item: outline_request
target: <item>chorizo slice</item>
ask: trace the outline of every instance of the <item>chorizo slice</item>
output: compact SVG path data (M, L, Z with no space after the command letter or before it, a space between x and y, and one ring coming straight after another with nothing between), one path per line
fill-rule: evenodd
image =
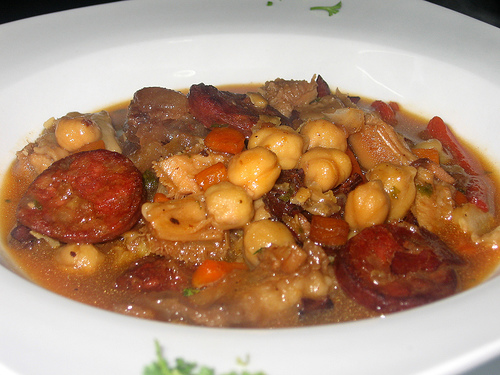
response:
M291 126L293 121L289 118L284 116L277 110L269 105L262 109L255 107L246 94L234 93L220 90L213 86L201 83L191 86L188 96L189 110L192 115L207 128L214 126L227 125L240 131L247 137L251 136L253 126L257 123L260 115L274 116L280 118L281 124Z
M394 224L385 224L368 227L350 239L340 251L335 262L335 272L339 283L343 290L360 304L371 309L384 313L396 312L428 303L454 294L457 289L457 277L452 265L459 265L462 261L440 240L434 236L422 231L417 227Z
M18 206L16 216L19 223L28 227L32 230L66 243L97 243L113 239L131 228L141 216L141 205L144 199L144 190L141 173L128 158L118 153L106 150L95 150L73 154L54 163L37 177L28 188Z
M251 129L257 122L259 118L259 114L255 108L245 101L247 95L227 92L218 90L216 87L201 83L196 85L191 86L188 96L189 109L196 119L202 123L208 128L215 124L216 125L226 124L239 130L247 136L251 135Z

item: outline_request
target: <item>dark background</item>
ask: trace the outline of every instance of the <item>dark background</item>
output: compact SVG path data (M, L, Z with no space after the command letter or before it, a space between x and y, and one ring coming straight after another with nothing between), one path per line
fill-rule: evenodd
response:
M23 0L2 0L0 7L0 23L10 22L15 20L48 13L103 3L114 2L120 0L39 0L35 1ZM500 27L500 0L425 0L452 9L491 24Z

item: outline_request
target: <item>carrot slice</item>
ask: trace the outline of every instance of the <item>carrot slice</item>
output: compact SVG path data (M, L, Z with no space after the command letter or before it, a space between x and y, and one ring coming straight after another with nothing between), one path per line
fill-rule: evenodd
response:
M207 147L213 151L218 152L224 152L234 154L236 154L242 151L244 147L245 137L241 132L233 128L225 127L220 128L214 128L206 137L204 142Z
M310 239L315 242L319 243L324 246L339 246L344 244L347 242L349 233L349 225L345 220L331 217L325 217L318 215L313 215L311 223L310 235Z
M201 171L195 175L195 180L202 189L205 192L210 186L214 185L223 181L227 181L228 179L227 169L225 165L221 162L219 162Z
M161 193L155 193L153 200L154 203L157 203L166 202L170 200L165 194Z
M439 158L439 151L436 150L431 148L430 149L424 148L415 148L411 151L419 158L426 158L438 164L440 163Z
M232 271L238 269L242 270L248 268L244 263L236 262L217 261L208 259L198 266L193 275L192 279L192 283L193 287L198 288L204 287L213 283L219 280L225 276Z
M457 190L454 195L454 200L458 207L468 202L468 200L465 194L460 191Z

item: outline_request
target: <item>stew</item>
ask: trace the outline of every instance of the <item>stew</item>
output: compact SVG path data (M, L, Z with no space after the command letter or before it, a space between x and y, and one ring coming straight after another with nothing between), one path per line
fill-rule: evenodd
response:
M497 249L500 238L495 207L496 182L491 167L454 136L450 127L440 117L424 120L408 113L398 103L370 100L332 90L320 75L308 81L276 79L259 86L216 87L200 83L183 92L160 87L138 89L129 103L93 113L71 112L61 118L48 120L37 140L20 149L3 186L4 237L12 257L36 283L70 298L122 314L170 322L218 327L285 327L335 323L378 316L420 306L471 288L489 276L498 265Z

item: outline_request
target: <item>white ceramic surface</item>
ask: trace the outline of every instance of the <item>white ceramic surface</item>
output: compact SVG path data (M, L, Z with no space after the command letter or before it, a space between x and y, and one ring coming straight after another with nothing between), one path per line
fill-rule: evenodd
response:
M495 161L500 160L500 151L496 146L499 132L497 111L500 94L500 30L420 0L344 0L340 13L330 17L323 11L309 11L309 7L330 2L319 0L281 0L268 7L265 0L137 0L92 7L24 20L0 26L0 171L4 171L20 147L39 132L45 119L74 110L89 111L130 98L135 90L152 84L179 89L200 82L215 84L259 82L278 77L309 80L315 72L345 92L394 101L423 116L439 115ZM264 370L268 375L293 374L452 374L473 369L483 362L500 355L499 293L500 279L495 277L472 290L430 305L381 318L351 323L309 328L273 330L216 329L188 327L136 319L107 312L60 297L25 280L8 268L9 261L3 254L0 267L0 373L29 374L139 374L154 358L154 339L159 339L169 360L180 357L224 371L233 369ZM246 368L237 363L238 358L250 359Z

